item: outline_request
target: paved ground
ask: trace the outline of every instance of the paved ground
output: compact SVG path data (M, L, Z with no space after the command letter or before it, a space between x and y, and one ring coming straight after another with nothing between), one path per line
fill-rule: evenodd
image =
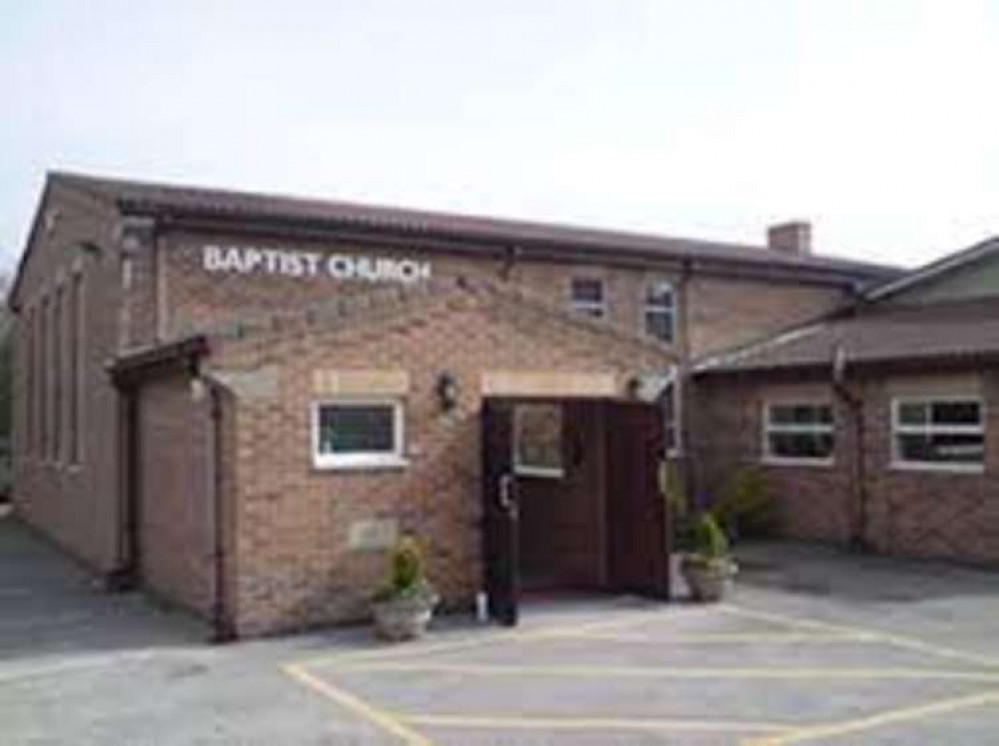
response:
M371 643L368 630L358 629L217 647L204 645L207 630L184 616L156 610L138 595L105 596L89 585L86 576L9 520L0 522L0 742L96 744L279 743L376 744L572 744L997 743L999 728L999 589L996 574L936 564L849 556L813 547L774 545L742 549L745 569L731 602L716 606L655 605L632 599L593 599L531 605L518 631L481 628L461 619L448 619L423 643L394 647Z

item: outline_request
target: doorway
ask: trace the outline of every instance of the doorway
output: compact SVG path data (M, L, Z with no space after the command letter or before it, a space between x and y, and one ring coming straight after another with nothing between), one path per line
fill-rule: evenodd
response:
M517 624L521 594L526 590L574 590L635 593L665 599L669 597L670 515L658 488L658 469L663 449L662 411L656 405L606 399L523 399L489 398L484 401L482 416L485 586L492 616L506 625Z

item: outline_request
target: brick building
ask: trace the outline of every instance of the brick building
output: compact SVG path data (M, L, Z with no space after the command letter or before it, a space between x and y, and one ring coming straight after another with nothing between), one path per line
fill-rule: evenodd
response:
M466 605L491 571L483 549L483 441L480 412L485 400L517 400L509 455L520 486L522 571L541 585L609 588L617 571L608 455L616 443L612 404L640 399L661 410L663 448L681 451L691 420L684 381L693 361L850 305L865 288L899 275L891 269L813 255L806 225L791 224L771 229L767 248L103 179L57 172L49 175L9 301L16 315L15 507L21 516L114 583L139 582L151 592L214 620L221 633L256 634L360 617L384 564L384 550L400 531L413 532L426 544L432 573L448 605Z
M694 372L697 416L690 442L702 491L718 493L738 469L748 464L761 467L770 493L778 499L780 531L787 536L855 544L894 554L954 558L991 564L999 561L999 360L999 241L988 240L872 290L851 306L825 318L699 362Z

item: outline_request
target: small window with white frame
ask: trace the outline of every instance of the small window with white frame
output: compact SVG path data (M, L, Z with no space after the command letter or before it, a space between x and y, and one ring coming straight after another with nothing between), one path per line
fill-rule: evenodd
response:
M573 311L596 318L604 318L606 314L606 303L605 288L603 280L598 278L572 278L571 283L571 307Z
M313 447L313 460L316 467L322 469L357 469L405 466L403 447L403 407L401 402L392 400L339 400L314 403L312 415Z
M644 308L644 321L646 333L659 340L668 343L673 343L675 334L675 297L672 284L666 281L661 280L650 283L647 287Z
M764 439L763 459L769 463L829 465L833 462L835 438L835 427L832 404L826 402L767 402L764 407Z
M925 398L896 398L892 403L893 465L897 467L936 470L957 470L982 471L984 467L985 447L985 428L984 405L978 397L929 397Z

